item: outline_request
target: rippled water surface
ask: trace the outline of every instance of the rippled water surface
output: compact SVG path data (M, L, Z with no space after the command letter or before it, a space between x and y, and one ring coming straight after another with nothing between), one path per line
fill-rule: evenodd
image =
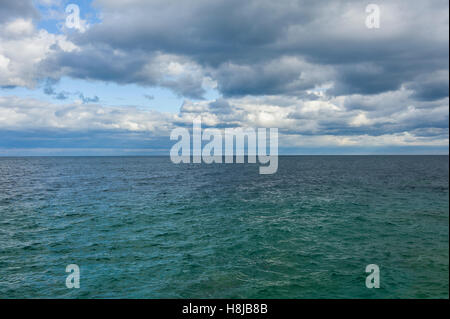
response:
M278 174L258 175L258 165L231 164L223 165L173 164L166 157L86 157L0 158L0 298L119 298L351 298L448 298L449 280L449 225L448 156L301 156L280 158ZM65 266L75 263L81 267L81 289L67 289ZM365 285L367 264L378 264L381 272L381 289L367 289Z

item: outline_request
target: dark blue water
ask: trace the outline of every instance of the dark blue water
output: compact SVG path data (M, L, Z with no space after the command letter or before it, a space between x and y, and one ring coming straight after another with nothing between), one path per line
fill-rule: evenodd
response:
M0 158L0 298L119 298L225 298L448 298L449 280L449 225L448 156L301 156L280 158L278 174L258 175L258 165L228 164L172 164L167 157L90 157ZM65 285L67 264L78 264L81 270L80 289L68 289ZM369 264L380 265L380 289L367 289L365 267Z

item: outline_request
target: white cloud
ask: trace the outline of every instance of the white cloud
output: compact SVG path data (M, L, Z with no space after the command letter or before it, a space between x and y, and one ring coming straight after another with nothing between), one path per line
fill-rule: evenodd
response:
M185 102L178 115L140 109L133 107L104 106L97 104L57 104L13 96L2 96L0 100L0 130L16 131L51 130L77 132L99 131L148 133L153 136L168 137L172 129L181 123L190 127L194 118L201 116L203 125L215 127L235 126L246 127L278 127L280 135L280 147L339 147L343 146L360 147L395 146L438 146L445 147L448 143L448 130L444 129L439 130L430 128L426 133L413 130L371 135L366 133L347 134L345 130L355 125L368 125L372 124L363 113L351 113L343 117L335 120L344 126L332 134L320 130L322 115L315 112L321 109L336 112L340 109L328 103L315 103L316 108L312 112L308 112L308 118L291 118L290 114L303 107L307 110L311 108L311 102L306 102L286 96L281 102L286 103L289 99L293 105L283 106L271 104L275 97L234 99L229 101L230 113L216 113L212 105L215 101ZM445 115L444 107L438 107L427 114L425 109L406 109L396 122L404 121L408 122L423 118L432 121L433 117Z
M151 132L157 134L168 134L173 116L168 114L151 111L146 111L131 107L109 107L96 104L57 104L45 102L34 99L30 99L13 96L0 97L0 129L5 130L50 130L55 129L73 131L104 130L139 132Z
M52 51L53 46L58 46L62 51L69 52L77 48L74 44L67 40L65 36L52 34L42 29L38 30L35 29L31 19L26 20L21 18L0 25L0 86L21 86L31 88L35 86L37 80L49 75L44 72L40 68L39 63L49 56Z

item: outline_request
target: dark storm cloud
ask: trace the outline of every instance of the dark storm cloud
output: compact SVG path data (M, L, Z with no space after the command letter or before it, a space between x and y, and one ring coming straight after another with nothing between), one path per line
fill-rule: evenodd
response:
M397 89L414 78L420 79L440 69L448 68L448 1L437 0L424 3L420 1L379 1L381 8L381 29L367 29L364 23L366 16L364 3L357 1L339 1L331 3L295 0L277 1L240 1L236 0L218 1L201 0L192 2L176 1L135 1L125 4L119 1L96 1L103 14L103 22L94 26L84 33L75 36L73 40L83 49L81 53L63 53L55 65L70 66L70 76L146 85L162 85L171 88L179 94L199 98L203 93L202 82L192 77L188 77L174 81L162 81L152 76L143 76L137 70L145 64L145 56L159 52L187 57L202 66L206 75L217 81L219 90L226 96L274 94L297 94L320 85L327 81L335 83L328 93L334 95L361 94L376 94ZM333 69L334 73L324 73L320 76L303 71L306 65L283 63L283 58L299 59L309 64L311 68L321 69L325 67ZM423 92L419 82L409 85L417 91L414 96L420 99L431 93ZM114 55L115 50L121 50L121 56Z
M413 82L406 87L414 91L412 97L418 100L425 101L431 101L444 98L449 96L449 75L448 70L444 70L432 74L428 74L424 76L420 76Z
M213 78L217 80L218 84L218 89L226 96L263 95L275 95L279 94L298 95L302 94L307 90L323 84L330 80L332 73L330 69L324 66L311 64L301 59L294 57L280 57L282 58L246 65L223 64L213 72Z
M61 67L65 69L65 74L72 77L83 79L94 79L106 81L114 81L118 83L123 84L134 82L140 83L143 79L136 75L145 62L143 55L131 57L116 56L108 49L98 47L94 48L85 48L80 51L65 52L61 50L56 49L54 54L42 63L45 68L58 73ZM150 83L152 82L150 78Z
M99 80L107 82L115 82L121 84L136 84L144 86L160 86L169 88L179 95L194 98L201 98L205 91L202 86L202 78L193 73L185 72L182 76L174 77L167 76L162 68L167 66L171 61L167 59L161 59L161 55L156 52L144 52L140 51L124 52L117 53L113 48L107 45L91 46L70 52L66 52L58 48L53 48L53 54L41 63L40 67L48 72L57 74L62 71L64 75L76 78L92 80ZM182 63L187 61L179 61Z
M134 1L129 4L123 4L117 1L96 1L102 9L104 17L102 24L93 26L88 32L79 36L79 43L96 43L100 42L129 51L138 49L148 51L162 50L168 52L193 56L203 63L217 65L229 59L247 62L253 61L261 56L261 52L256 54L264 46L273 44L283 35L290 24L301 23L307 23L313 19L313 12L321 9L312 1L303 5L297 1L283 1L253 0L249 1L231 0L211 1L207 0L189 1L157 1ZM272 53L266 51L264 55Z

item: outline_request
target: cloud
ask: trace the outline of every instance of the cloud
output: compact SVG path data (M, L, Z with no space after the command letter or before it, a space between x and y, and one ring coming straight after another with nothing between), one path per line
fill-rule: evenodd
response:
M34 88L39 81L49 77L58 77L61 73L60 69L58 74L52 74L41 67L41 63L47 59L56 50L63 52L69 52L75 50L76 46L72 43L63 35L56 35L41 29L37 31L31 19L16 18L0 25L0 87L11 87L18 86L30 88Z
M37 3L44 6L51 6L49 7L56 6L61 6L62 1L60 0L37 0Z
M12 20L21 19L35 19L39 17L39 14L37 10L33 5L32 1L26 0L17 0L13 1L0 1L0 24L3 24Z
M409 84L405 86L413 91L412 98L423 101L431 101L444 98L449 96L449 73L448 69L446 70L440 70L430 74L421 75Z
M201 100L207 90L216 88L225 98L249 95L304 95L317 88L322 88L330 97L357 94L371 95L397 90L406 85L417 93L412 93L412 98L423 99L429 94L445 95L444 84L431 84L429 78L448 70L448 2L441 0L427 1L381 1L381 29L368 29L365 25L365 4L351 0L329 3L301 0L288 0L279 2L255 0L246 1L230 0L211 1L203 0L188 3L183 1L112 1L96 0L95 5L101 12L102 22L91 25L84 33L67 33L67 38L49 39L32 63L40 69L24 80L20 77L3 85L29 85L33 78L70 76L74 78L96 80L126 84L136 84L146 87L162 87L171 89L180 96ZM29 26L16 20L15 32L31 33ZM0 66L12 63L10 55L0 57ZM38 42L44 44L50 34L42 34ZM427 89L421 84L434 86ZM4 43L6 49L12 44ZM4 77L13 78L13 73Z
M444 99L433 101L416 101L409 98L412 91L404 89L397 91L368 96L360 95L355 95L330 99L323 97L313 100L289 96L271 96L236 98L226 100L220 99L214 101L184 102L176 121L189 125L195 117L202 116L205 125L219 127L230 127L234 126L249 127L277 127L281 133L308 136L345 136L350 137L364 135L376 137L388 134L403 134L407 133L413 136L424 136L448 140L448 100Z
M441 146L448 142L449 51L448 46L448 2L443 0L421 1L378 1L381 8L381 29L368 29L365 25L365 3L351 0L328 3L303 0L270 1L266 0L198 0L194 2L155 0L95 0L94 5L100 12L101 21L89 22L89 27L83 33L61 29L58 35L36 27L39 14L30 1L2 2L0 6L0 87L41 88L57 102L72 96L79 98L79 103L61 105L16 97L0 97L0 129L17 132L21 130L96 132L106 139L106 132L129 135L137 133L143 141L147 133L160 137L176 125L189 126L195 116L202 116L204 125L219 127L278 127L285 147L332 145L365 147L371 145ZM86 96L73 87L56 92L52 85L63 77L102 82L167 88L185 100L177 115L132 108L103 106L98 96ZM51 7L59 3L45 0L39 3ZM156 105L159 97L143 95L148 99L154 99ZM212 90L218 98L207 99Z
M12 96L0 97L0 129L5 130L19 131L46 130L81 132L93 131L98 130L109 131L151 132L163 134L167 134L170 124L168 120L172 117L167 114L151 111L145 111L130 107L107 107L96 104L89 104L89 100L84 104L58 104L50 103L34 99L29 99Z
M157 86L172 89L177 95L200 99L206 91L204 87L208 80L202 69L195 63L184 57L157 53L152 54L143 52L130 54L104 48L92 47L68 52L62 49L56 51L41 63L41 67L51 74L59 74L82 79L97 80L122 84L137 84L147 88Z
M246 65L240 65L229 63L222 64L217 69L212 72L214 74L213 78L217 80L218 84L218 89L226 96L263 95L283 94L298 95L303 93L316 87L322 87L327 85L333 76L333 69L325 65L317 65L306 62L305 60L297 57L287 56L283 56L279 58L258 64Z
M79 97L84 104L89 103L96 103L100 101L99 97L98 96L90 97L85 97L83 93L79 93L78 97Z
M364 23L366 17L365 4L358 1L340 1L329 3L306 1L239 1L235 0L186 2L146 1L135 0L126 2L97 0L96 4L102 11L102 23L94 25L85 34L76 34L71 39L83 49L78 53L62 53L52 64L68 69L70 76L144 85L169 87L182 96L200 98L204 92L205 79L209 77L224 96L303 94L307 90L326 85L329 94L333 96L356 94L375 94L396 90L416 78L418 87L422 78L448 68L448 2L439 0L426 2L414 1L381 1L381 29L367 29ZM158 69L170 74L168 59L184 71L169 79L158 74ZM75 63L80 70L74 70Z
M69 98L70 96L74 96L78 97L80 102L85 104L88 103L96 103L100 101L100 98L96 95L92 97L87 97L82 93L77 91L75 92L71 92L63 90L64 91L56 92L53 87L58 81L54 79L49 78L44 82L43 89L44 94L51 96L56 99L59 100L65 100Z
M168 150L172 144L168 137L172 129L179 126L192 127L192 120L201 116L203 127L223 128L228 127L278 127L280 135L280 148L286 150L295 150L304 147L308 149L321 147L330 148L347 147L356 148L400 146L440 147L441 151L448 148L448 110L443 102L431 104L427 102L416 107L409 107L395 111L395 118L377 111L346 110L343 101L305 101L294 97L284 96L249 97L226 100L220 99L209 101L185 101L177 115L129 107L114 107L88 103L56 104L32 99L7 96L0 98L0 131L3 137L0 147L26 147L104 148L121 149L144 148Z

